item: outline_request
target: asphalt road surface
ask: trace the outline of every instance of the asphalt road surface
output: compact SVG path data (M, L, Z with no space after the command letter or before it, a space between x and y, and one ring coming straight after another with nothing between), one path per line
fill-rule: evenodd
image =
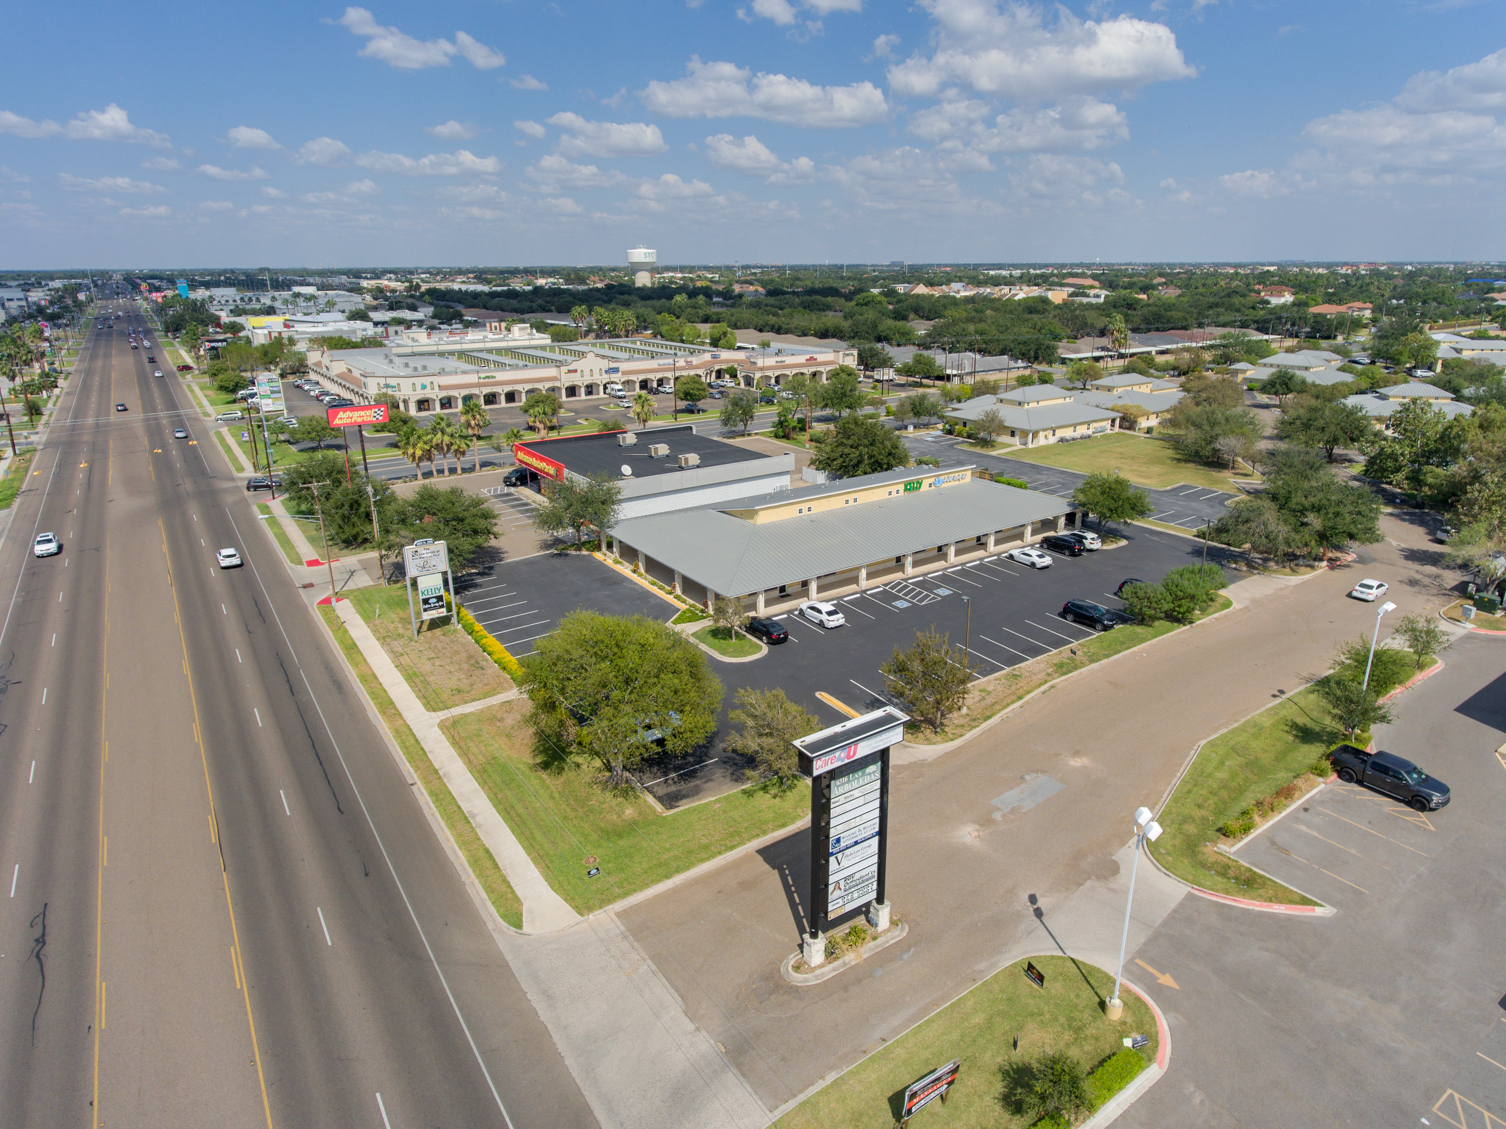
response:
M207 464L204 445L170 437L187 420L192 438L206 437L174 375L160 378L125 338L140 316L121 316L110 331L94 327L0 545L0 1087L6 1126L155 1125L589 1126L596 1122L402 773L255 519L240 484ZM36 559L29 551L37 530L59 534L63 553ZM213 551L236 546L246 567L220 571Z

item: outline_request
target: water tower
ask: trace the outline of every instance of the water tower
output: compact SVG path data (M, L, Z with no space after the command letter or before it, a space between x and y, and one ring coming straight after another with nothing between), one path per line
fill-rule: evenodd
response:
M634 272L634 285L638 287L647 287L653 284L653 272L657 259L657 251L639 246L627 252L628 263Z

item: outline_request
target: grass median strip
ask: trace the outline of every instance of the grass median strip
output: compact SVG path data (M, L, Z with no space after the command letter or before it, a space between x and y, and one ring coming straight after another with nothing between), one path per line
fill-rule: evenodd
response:
M289 535L282 525L280 520L273 512L269 504L256 502L255 507L259 514L264 515L265 519L271 530L275 540L284 553L289 563L294 566L301 567L306 563L299 555L293 545Z
M3 478L0 478L0 510L9 508L14 502L27 480L31 464L36 450L27 450L15 455Z
M413 636L407 595L404 585L360 587L345 593L425 708L435 713L510 691L514 684L448 616L423 624L416 640Z
M426 792L476 879L501 919L515 928L522 929L521 901L417 739L378 680L333 609L323 606L318 610L329 626L341 650Z
M969 694L967 714L953 712L938 733L915 724L906 730L906 741L919 745L942 744L961 738L983 723L1048 683L1075 671L1137 647L1175 631L1180 625L1160 620L1153 625L1129 624L1090 636L1081 642L1016 666L975 683ZM1210 608L1196 617L1194 622L1233 606L1228 596L1220 593Z
M1026 1127L1039 1122L1014 1099L1020 1085L1028 1083L1036 1057L1043 1052L1065 1052L1086 1072L1125 1052L1122 1040L1135 1033L1148 1036L1138 1068L1123 1055L1102 1076L1088 1074L1088 1090L1095 1104L1101 1104L1154 1060L1158 1049L1157 1023L1147 1004L1132 992L1124 991L1125 1016L1118 1024L1106 1021L1100 1002L1113 991L1113 975L1101 969L1066 957L1034 957L1030 962L1046 977L1042 988L1025 977L1023 960L1005 968L850 1069L784 1115L776 1124L782 1129L866 1129L898 1123L906 1086L954 1059L960 1060L959 1075L943 1106L934 1105L918 1115L917 1123L951 1127ZM1113 1074L1113 1086L1100 1085Z
M809 788L802 783L784 792L759 784L664 815L637 789L607 789L600 766L535 748L535 734L526 721L529 702L516 699L445 720L441 728L503 818L553 888L580 914L592 912L771 832L795 823L809 811Z
M216 431L215 435L228 461L233 473L239 474L244 472L244 465L233 450L223 431Z

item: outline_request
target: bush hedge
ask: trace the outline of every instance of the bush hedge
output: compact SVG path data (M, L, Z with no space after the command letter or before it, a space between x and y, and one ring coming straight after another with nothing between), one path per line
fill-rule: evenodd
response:
M1090 1097L1095 1110L1102 1107L1105 1103L1128 1086L1146 1067L1146 1061L1140 1051L1126 1047L1100 1063L1088 1076L1087 1083Z
M521 686L525 679L522 667L506 648L478 623L464 608L460 607L458 611L458 619L461 626L473 639L487 656L512 679L515 684Z

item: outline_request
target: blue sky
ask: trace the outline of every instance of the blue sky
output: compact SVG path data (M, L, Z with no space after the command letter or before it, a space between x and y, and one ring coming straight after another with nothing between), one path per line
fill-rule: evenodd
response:
M658 248L661 263L723 262L1506 258L1506 15L1502 0L1159 0L1042 5L994 0L638 0L634 4L497 0L440 4L18 4L7 16L9 78L0 97L0 266L616 264L638 242Z

